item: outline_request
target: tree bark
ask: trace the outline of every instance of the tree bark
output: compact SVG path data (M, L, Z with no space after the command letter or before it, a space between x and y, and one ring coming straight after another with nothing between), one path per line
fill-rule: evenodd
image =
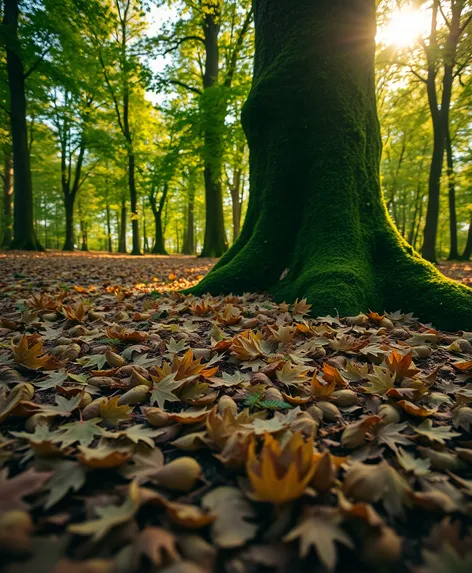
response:
M127 251L126 241L127 219L127 209L126 204L124 201L121 206L120 221L119 237L118 246L118 253L126 253Z
M204 167L205 203L205 232L203 249L201 255L203 257L220 257L228 248L224 225L222 181L222 167L224 143L223 139L226 104L222 90L218 85L219 73L219 52L218 39L220 27L219 20L221 16L219 4L212 2L205 13L203 29L205 50L205 69L203 81L204 90L201 101L204 135L204 140L202 148Z
M13 165L11 147L5 147L4 154L4 166L2 178L3 180L3 202L2 227L3 231L1 245L4 249L9 247L13 239L12 226L13 202Z
M468 233L466 244L463 252L460 258L462 260L469 261L472 255L472 213L471 211L470 220L470 221Z
M402 308L405 312L412 311L423 321L433 321L439 327L455 330L472 328L472 289L445 278L429 263L423 260L399 234L387 213L381 192L379 171L381 144L376 107L374 66L376 23L376 0L291 0L255 0L256 49L253 85L243 111L243 122L250 150L250 171L251 191L247 216L239 239L208 275L191 291L196 294L217 293L269 292L279 301L306 297L313 306L312 313L351 315L370 309L380 311Z
M28 250L44 250L36 236L34 228L34 214L32 180L30 162L30 152L28 146L26 111L25 78L23 63L20 54L20 43L18 35L18 25L19 11L18 0L4 0L3 30L6 48L7 71L10 102L11 131L12 141L14 172L14 195L13 240L10 248Z
M111 221L111 213L109 199L109 193L108 178L105 179L106 191L106 197L105 195L106 203L106 214L107 236L107 247L109 253L113 252L112 234Z
M442 82L442 97L439 105L436 87L438 49L437 38L437 19L439 8L439 0L434 0L432 12L432 25L429 46L427 50L428 68L428 74L426 86L433 127L433 152L430 168L428 192L428 203L422 250L423 257L432 262L436 262L436 241L438 228L440 204L440 193L444 156L449 129L449 118L457 48L461 32L461 18L464 2L460 1L453 5L448 35L444 50L444 70Z
M194 219L195 215L196 174L192 171L189 175L188 180L186 221L182 251L183 254L192 255L195 253L195 223Z
M448 181L448 196L449 216L450 238L450 250L448 260L457 260L459 257L457 231L457 218L456 205L455 184L454 161L453 157L452 144L449 128L446 138L447 175Z
M153 254L159 254L166 255L168 254L165 247L165 242L163 228L162 217L168 193L168 183L165 183L158 205L157 203L155 193L151 193L150 200L151 208L154 216L155 224L155 239L152 251Z

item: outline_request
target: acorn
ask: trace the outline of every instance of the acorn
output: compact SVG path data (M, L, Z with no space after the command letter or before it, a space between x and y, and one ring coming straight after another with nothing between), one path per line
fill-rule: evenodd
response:
M186 457L182 457L174 460L165 465L162 469L157 472L154 476L158 483L162 486L175 491L181 491L186 492L192 489L200 476L202 470L200 465L194 458Z

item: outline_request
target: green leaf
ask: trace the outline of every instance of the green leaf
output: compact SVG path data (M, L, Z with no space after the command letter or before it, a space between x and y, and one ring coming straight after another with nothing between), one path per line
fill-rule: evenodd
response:
M422 424L414 429L417 433L426 437L432 441L436 441L441 444L445 444L447 440L449 440L455 437L458 437L462 434L455 432L451 431L450 427L445 426L441 426L433 427L433 423L430 419L426 419Z
M86 479L86 471L81 465L74 461L65 460L56 463L52 469L55 469L53 476L47 481L44 487L49 493L45 502L44 507L46 510L50 508L66 496L70 490L77 492L85 483Z
M69 423L61 426L60 430L65 432L59 437L59 440L65 448L77 442L81 445L88 446L94 439L102 434L103 429L97 425L102 420L99 418L95 418L84 421L78 421Z

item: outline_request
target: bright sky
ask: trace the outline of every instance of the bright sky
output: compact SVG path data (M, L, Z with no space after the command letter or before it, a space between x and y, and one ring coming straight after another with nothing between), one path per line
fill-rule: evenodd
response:
M431 23L430 19L431 17L427 11L415 9L411 7L407 7L393 12L386 23L378 29L377 37L377 41L389 46L394 46L400 48L411 46L421 37L425 36L429 31Z

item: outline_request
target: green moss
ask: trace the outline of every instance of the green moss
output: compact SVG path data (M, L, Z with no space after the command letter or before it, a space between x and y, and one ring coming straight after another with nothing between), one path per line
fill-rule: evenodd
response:
M310 0L285 1L279 0L258 0L255 5L256 43L255 76L251 93L243 111L243 119L250 150L251 193L247 217L239 240L192 292L196 294L259 291L271 293L277 300L289 302L306 297L313 306L312 314L335 313L353 315L365 310L415 312L421 319L447 329L472 329L472 290L446 279L431 265L422 260L397 233L388 216L381 195L379 179L380 134L376 110L374 75L375 1L338 0L334 3L314 3Z

